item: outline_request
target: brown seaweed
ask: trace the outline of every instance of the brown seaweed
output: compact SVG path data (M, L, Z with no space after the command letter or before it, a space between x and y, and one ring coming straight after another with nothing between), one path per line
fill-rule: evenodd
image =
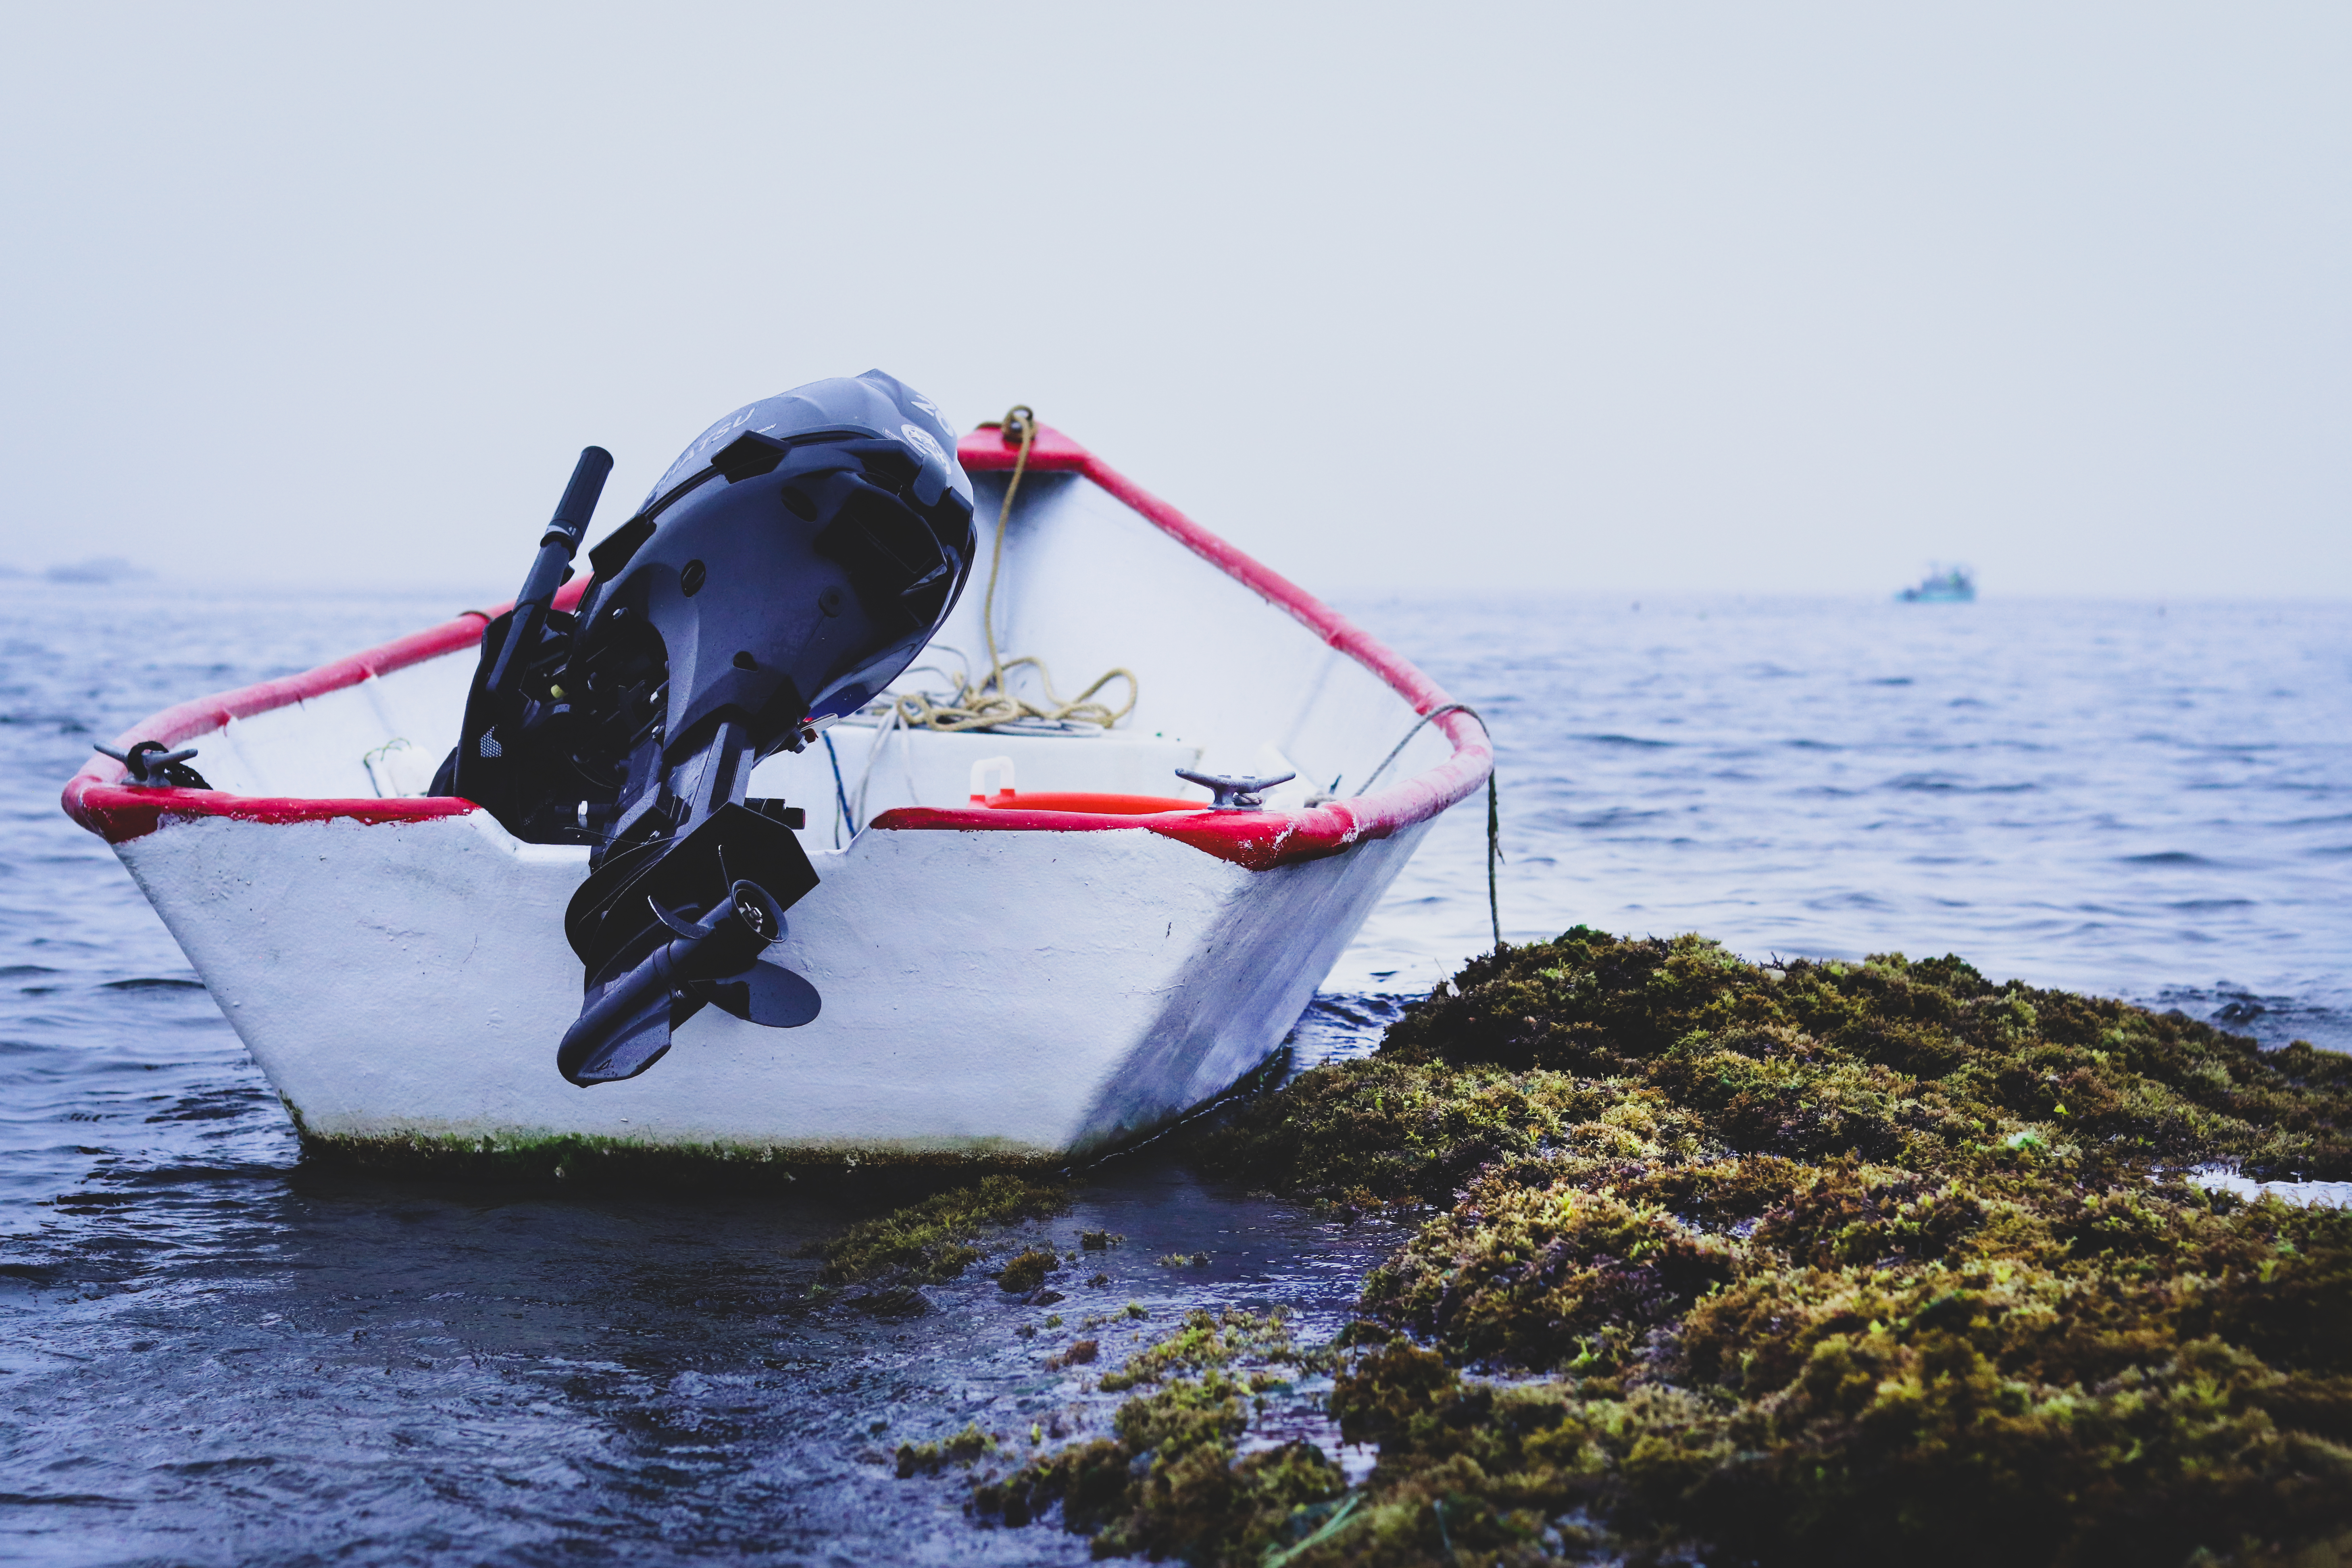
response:
M1337 1208L1423 1214L1419 1232L1368 1279L1329 1403L1349 1441L1379 1444L1379 1467L1350 1492L1325 1455L1299 1445L1235 1461L1249 1384L1198 1321L1129 1363L1152 1389L1120 1410L1116 1438L1055 1453L981 1493L982 1509L1015 1523L1054 1499L1097 1548L1242 1564L1627 1563L2034 1564L2334 1562L2352 1545L2352 1214L2208 1192L2182 1173L2221 1163L2263 1179L2352 1175L2352 1060L2299 1043L2273 1052L2175 1013L1986 979L1958 958L1755 966L1699 938L1625 941L1580 928L1554 942L1487 955L1403 1016L1373 1058L1320 1068L1237 1110L1203 1152L1221 1173Z

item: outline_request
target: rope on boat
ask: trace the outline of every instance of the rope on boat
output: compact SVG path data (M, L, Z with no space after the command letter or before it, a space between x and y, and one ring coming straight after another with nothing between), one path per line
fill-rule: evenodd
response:
M1491 929L1496 951L1499 952L1503 944L1500 937L1496 869L1503 858L1499 846L1499 816L1496 767L1491 763L1486 785L1487 804L1487 874ZM1474 719L1488 735L1491 750L1492 733L1482 715L1467 704L1456 702L1438 706L1422 716L1360 787L1360 792L1369 794L1374 783L1402 753L1407 744L1426 726L1442 715L1459 711Z
M1024 405L1011 408L998 427L1020 440L1016 460L1001 505L983 606L983 628L990 661L989 675L975 687L965 674L955 679L956 692L943 700L918 691L893 698L896 718L906 725L950 732L984 729L1022 720L1097 724L1108 730L1134 710L1139 688L1135 674L1124 668L1114 668L1066 702L1056 694L1045 663L1034 656L1003 658L994 637L993 606L1009 517L1035 439L1037 422L1033 409ZM1009 689L1008 673L1025 666L1034 670L1045 696L1042 705L1015 695ZM1128 688L1127 701L1116 710L1092 699L1113 679L1124 679Z
M876 768L888 742L894 734L909 737L911 733L905 710L893 706L878 726L866 756L858 790L844 805L845 814L854 826L866 822L866 805ZM911 767L911 739L903 740L899 752L903 778L910 804L921 805ZM853 826L853 833L863 829Z
M954 696L944 701L921 692L897 695L867 755L853 816L849 800L842 797L843 816L860 820L875 766L892 732L919 727L950 732L980 730L1024 719L1097 724L1108 730L1134 710L1140 687L1134 673L1123 667L1111 668L1066 703L1055 691L1046 665L1034 656L1003 659L994 635L993 605L1010 515L1034 443L1038 424L1033 408L1017 404L995 427L1019 439L1019 450L999 511L983 605L982 628L990 660L990 676L977 686L959 675ZM1491 765L1487 781L1487 872L1490 925L1496 952L1502 947L1498 907L1499 812L1496 771ZM1444 713L1467 713L1492 735L1482 715L1465 703L1448 703L1424 713L1360 787L1366 794L1423 728ZM1046 696L1044 707L1014 695L1008 689L1007 672L1026 666L1034 668ZM1091 699L1113 679L1124 679L1129 689L1126 703L1116 710ZM836 752L833 758L837 796L845 795ZM908 779L910 799L914 797L912 774Z

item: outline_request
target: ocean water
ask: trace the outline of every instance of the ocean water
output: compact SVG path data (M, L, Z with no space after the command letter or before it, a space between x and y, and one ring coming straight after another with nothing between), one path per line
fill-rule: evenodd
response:
M2121 996L2221 1021L2273 1045L2297 1037L2352 1049L2352 605L2019 601L1954 605L1785 600L1612 601L1349 604L1349 612L1489 720L1497 744L1503 867L1497 899L1506 941L1540 940L1579 922L1626 933L1703 932L1751 957L1962 954L1990 976ZM1487 944L1483 813L1468 803L1445 816L1331 980L1332 988L1425 991L1464 953Z
M56 793L91 743L172 700L306 667L446 616L457 597L302 598L0 584L0 1561L42 1563L1083 1563L1086 1543L1051 1530L976 1530L961 1513L962 1479L895 1479L886 1450L979 1422L1017 1454L1096 1426L1114 1402L1042 1363L1091 1314L1109 1359L1192 1305L1287 1306L1310 1337L1340 1321L1362 1272L1398 1238L1223 1186L1150 1148L1096 1170L1055 1239L1106 1226L1128 1240L1058 1279L1060 1329L978 1276L933 1290L927 1316L889 1323L809 1300L803 1246L849 1217L828 1200L479 1190L307 1170L276 1100L109 850L58 814ZM2226 1022L2264 1039L2352 1047L2352 616L2341 605L1570 601L1347 605L1487 718L1500 748L1505 937L1528 941L1577 923L1663 934L1696 929L1755 956L1963 953L1991 975L2116 994ZM1365 1050L1403 994L1425 989L1487 942L1482 804L1444 818L1299 1027L1303 1057ZM1304 1394L1272 1411L1256 1436L1331 1436Z

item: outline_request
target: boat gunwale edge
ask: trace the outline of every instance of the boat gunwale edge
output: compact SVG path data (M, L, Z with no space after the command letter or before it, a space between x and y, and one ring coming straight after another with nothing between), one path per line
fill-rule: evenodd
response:
M1444 763L1378 791L1296 811L1122 815L991 808L899 808L878 815L869 827L879 830L1088 831L1140 827L1255 871L1339 854L1361 838L1380 838L1439 814L1485 784L1495 763L1491 743L1479 721L1458 709L1431 720L1455 749ZM1423 717L1452 701L1433 680L1328 605L1156 497L1056 429L1040 424L1029 458L1031 469L1078 473L1181 544L1289 616L1382 680ZM61 805L72 820L113 845L153 833L166 820L221 817L268 825L345 819L373 825L426 821L472 814L481 807L458 796L380 798L283 797L124 784L124 764L101 755L86 762L63 788ZM464 612L448 621L303 672L184 702L152 714L116 738L117 752L149 739L172 746L244 718L314 699L477 644L488 622L512 606L503 604L488 610ZM1018 452L984 426L960 442L958 456L968 471L1003 471L1013 467ZM584 574L559 591L557 608L573 608L591 584Z
M103 754L91 757L66 784L61 803L68 816L112 845L152 833L166 816L180 819L214 816L267 824L349 818L371 824L427 820L474 814L480 806L457 795L382 798L245 795L231 792L127 785L125 764ZM478 644L488 624L512 607L510 600L484 610L461 612L450 620L303 672L184 701L147 717L115 738L113 750L127 752L138 742L152 740L169 746L225 729L228 722L310 700ZM575 607L591 583L584 575L559 589L554 605L566 612Z
M1197 813L1122 816L993 807L901 807L878 816L870 826L883 830L1079 831L1138 826L1255 870L1339 854L1359 839L1382 837L1437 815L1476 790L1492 774L1492 743L1478 719L1457 708L1430 720L1455 748L1447 761L1373 794L1352 796L1297 811ZM1058 430L1039 423L1027 462L1033 471L1079 473L1188 549L1297 620L1329 646L1377 676L1424 717L1453 700L1432 679L1320 600L1155 496ZM958 457L968 471L1003 471L1014 467L1019 449L996 427L983 426L960 442Z

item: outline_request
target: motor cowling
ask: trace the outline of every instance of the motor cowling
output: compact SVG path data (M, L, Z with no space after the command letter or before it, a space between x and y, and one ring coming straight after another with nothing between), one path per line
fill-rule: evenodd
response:
M691 443L632 517L590 552L596 580L574 616L524 604L488 627L465 734L436 789L467 795L468 771L484 780L481 803L526 841L590 843L592 870L566 913L566 933L585 966L587 999L560 1058L563 1076L583 1086L643 1072L667 1048L667 1031L715 996L783 994L751 973L672 981L676 935L746 907L782 911L817 882L791 827L742 804L751 770L762 756L803 747L824 723L860 710L900 674L942 625L968 579L976 547L971 488L937 408L891 376L873 372L809 384L737 410ZM786 1026L814 1017L814 988L806 1003L763 1005L740 1015Z
M696 755L719 722L740 723L755 757L802 746L806 728L857 710L897 678L943 622L967 579L976 546L971 489L933 408L893 378L874 371L862 377L817 383L741 409L701 437L656 488L638 514L590 553L598 580L573 638L571 663L592 710L631 727L625 736L608 728L598 749L608 757L625 746L633 762L656 729L663 766ZM662 681L649 688L644 676L657 666Z

